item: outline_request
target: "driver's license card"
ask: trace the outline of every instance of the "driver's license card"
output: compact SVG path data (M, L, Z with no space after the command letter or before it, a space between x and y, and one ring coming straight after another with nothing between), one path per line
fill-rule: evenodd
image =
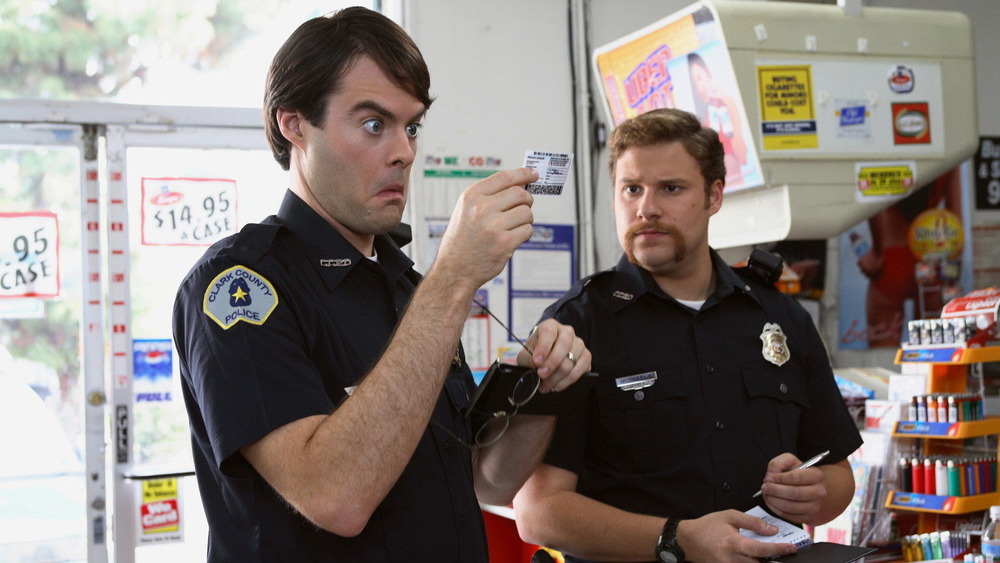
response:
M573 153L563 153L536 151L528 150L525 155L524 166L534 169L538 173L539 179L535 182L527 185L526 189L529 193L545 195L560 195L568 177L573 158Z

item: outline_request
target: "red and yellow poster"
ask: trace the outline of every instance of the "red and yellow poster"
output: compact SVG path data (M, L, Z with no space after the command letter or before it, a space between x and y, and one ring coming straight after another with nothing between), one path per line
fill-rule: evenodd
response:
M141 502L138 513L139 520L138 535L138 543L143 544L176 542L182 540L182 523L178 478L167 478L165 479L151 479L141 481Z

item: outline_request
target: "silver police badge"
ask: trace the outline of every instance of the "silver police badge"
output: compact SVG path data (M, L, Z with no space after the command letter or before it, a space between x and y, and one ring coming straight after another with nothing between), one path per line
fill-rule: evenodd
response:
M765 323L763 330L760 337L763 343L762 351L763 357L775 365L780 366L787 362L790 358L790 352L787 345L786 337L781 328L777 323Z

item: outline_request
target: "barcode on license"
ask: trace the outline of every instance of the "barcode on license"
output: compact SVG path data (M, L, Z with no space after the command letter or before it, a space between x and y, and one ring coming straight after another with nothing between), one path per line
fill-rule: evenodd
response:
M560 195L562 190L563 185L535 184L527 184L526 189L529 193L547 195Z

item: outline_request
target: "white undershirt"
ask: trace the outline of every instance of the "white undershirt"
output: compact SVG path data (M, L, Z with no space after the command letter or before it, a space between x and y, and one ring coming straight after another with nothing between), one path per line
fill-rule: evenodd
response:
M702 307L706 300L693 300L675 299L680 303L690 308L695 311L700 311L701 307Z

